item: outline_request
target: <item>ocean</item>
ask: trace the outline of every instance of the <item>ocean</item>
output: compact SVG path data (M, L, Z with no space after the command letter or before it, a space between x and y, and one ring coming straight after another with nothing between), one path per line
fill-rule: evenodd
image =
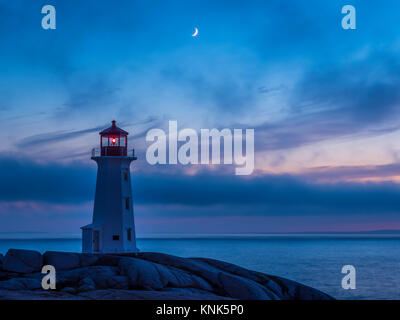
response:
M246 268L291 279L318 289L338 299L400 299L400 237L396 235L376 235L372 234L342 235L315 235L256 235L179 237L175 236L163 237L146 237L138 238L137 245L141 251L161 252L186 257L204 257L213 258L233 263ZM25 237L9 239L3 235L0 239L0 253L5 254L9 248L33 249L42 252L49 250L76 252L81 252L81 239L61 237L50 239L46 239L37 234L32 240ZM343 265L353 265L356 269L356 290L342 290L341 281L344 276L341 272Z

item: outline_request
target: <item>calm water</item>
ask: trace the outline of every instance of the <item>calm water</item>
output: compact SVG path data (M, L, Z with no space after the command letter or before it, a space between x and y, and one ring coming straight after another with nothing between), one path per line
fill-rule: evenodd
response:
M360 237L333 237L305 236L301 237L285 236L273 237L192 238L138 239L138 247L143 251L151 251L162 252L185 257L208 257L226 261L254 270L284 277L300 282L321 290L339 299L400 299L400 238L387 236L373 237L364 236ZM5 254L9 248L35 249L42 252L46 250L72 251L81 252L81 239L54 239L14 240L0 239L0 253ZM357 290L342 290L341 285L341 267L347 264L355 265L357 272Z

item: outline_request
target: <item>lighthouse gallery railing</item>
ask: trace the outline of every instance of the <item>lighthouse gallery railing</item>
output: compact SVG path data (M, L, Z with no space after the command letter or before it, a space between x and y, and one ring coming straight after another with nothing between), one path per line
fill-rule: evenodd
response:
M93 157L97 157L102 156L101 151L99 148L92 148L91 152L91 156ZM135 157L135 149L130 149L132 150L128 150L127 156ZM124 156L124 152L121 148L119 155L117 154L115 154L115 150L114 149L111 156ZM105 155L103 156L108 156L107 154L108 148L109 147L105 147Z

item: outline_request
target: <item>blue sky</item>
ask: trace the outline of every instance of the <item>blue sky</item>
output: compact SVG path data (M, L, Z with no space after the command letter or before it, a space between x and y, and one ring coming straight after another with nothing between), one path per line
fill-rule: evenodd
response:
M98 144L98 133L114 119L130 134L129 144L134 147L139 158L133 167L134 198L138 233L180 232L207 233L295 231L338 231L400 228L400 130L399 125L400 107L400 39L396 13L400 8L397 1L326 1L137 1L0 1L0 133L3 138L0 147L0 231L79 232L79 227L90 221L95 183L95 165L90 159L90 149ZM235 177L230 166L150 166L145 162L146 132L152 128L167 128L169 120L177 120L180 128L255 128L255 170L251 177ZM357 30L342 30L341 25L341 7L346 4L355 5L357 12ZM54 5L57 12L57 30L41 29L41 7L46 4ZM199 30L199 37L190 37L196 26Z

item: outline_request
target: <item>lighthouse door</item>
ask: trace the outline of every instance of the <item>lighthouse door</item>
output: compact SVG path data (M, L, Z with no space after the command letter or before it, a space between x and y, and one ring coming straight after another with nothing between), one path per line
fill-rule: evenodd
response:
M94 231L93 240L93 251L96 252L100 251L99 246L100 248L100 243L99 245L100 239L100 231L96 230Z

